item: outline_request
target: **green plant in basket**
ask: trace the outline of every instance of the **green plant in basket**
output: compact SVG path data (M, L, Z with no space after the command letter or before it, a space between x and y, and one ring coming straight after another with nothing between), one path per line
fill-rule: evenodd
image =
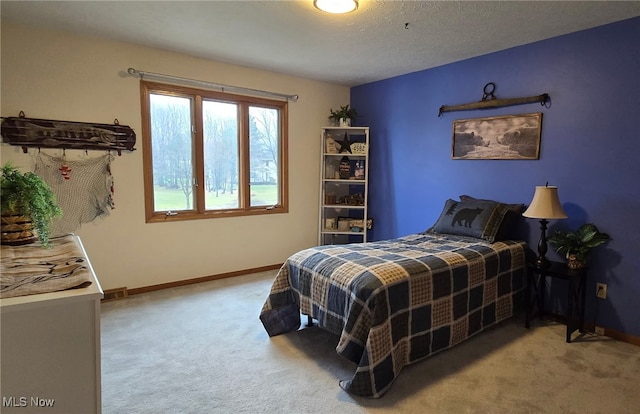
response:
M0 187L0 212L2 216L2 244L24 244L36 241L31 229L35 229L41 244L45 247L49 246L50 227L52 219L62 214L61 209L57 206L56 198L51 189L42 178L32 172L22 173L9 162L1 168ZM27 222L32 221L32 226Z
M557 252L565 255L568 260L568 266L571 268L581 268L585 266L592 249L612 239L607 233L600 232L596 226L592 223L586 223L578 228L576 231L563 231L555 230L548 240Z

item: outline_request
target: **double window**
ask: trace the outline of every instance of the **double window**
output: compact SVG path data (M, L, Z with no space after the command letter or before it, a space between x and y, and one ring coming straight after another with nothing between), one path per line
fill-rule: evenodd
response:
M287 187L287 106L286 102L142 81L143 154L144 164L145 206L147 222L288 212Z

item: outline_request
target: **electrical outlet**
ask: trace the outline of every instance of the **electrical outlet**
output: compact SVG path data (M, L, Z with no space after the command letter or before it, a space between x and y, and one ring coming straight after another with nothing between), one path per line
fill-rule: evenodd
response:
M607 284L603 283L597 283L596 286L596 295L597 297L602 299L606 299L607 295Z

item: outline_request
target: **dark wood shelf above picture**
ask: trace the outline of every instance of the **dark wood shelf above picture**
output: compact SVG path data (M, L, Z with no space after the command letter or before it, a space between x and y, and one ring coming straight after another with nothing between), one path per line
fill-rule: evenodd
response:
M497 99L494 93L496 86L494 82L489 82L484 86L483 91L484 92L481 101L457 105L444 105L440 107L438 116L440 117L445 112L493 108L516 105L531 103L539 103L544 106L550 102L550 96L546 93L536 96L522 97L503 99Z

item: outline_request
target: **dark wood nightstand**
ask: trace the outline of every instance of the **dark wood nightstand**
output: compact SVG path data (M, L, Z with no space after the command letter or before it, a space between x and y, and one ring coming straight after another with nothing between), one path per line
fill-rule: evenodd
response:
M584 333L584 319L587 269L570 269L563 263L550 261L548 267L543 268L539 267L534 263L527 264L527 280L525 296L525 327L529 328L534 306L537 306L538 314L542 320L544 308L546 286L545 281L547 277L564 280L568 282L566 306L564 314L566 327L566 342L571 343L571 334L577 330Z

